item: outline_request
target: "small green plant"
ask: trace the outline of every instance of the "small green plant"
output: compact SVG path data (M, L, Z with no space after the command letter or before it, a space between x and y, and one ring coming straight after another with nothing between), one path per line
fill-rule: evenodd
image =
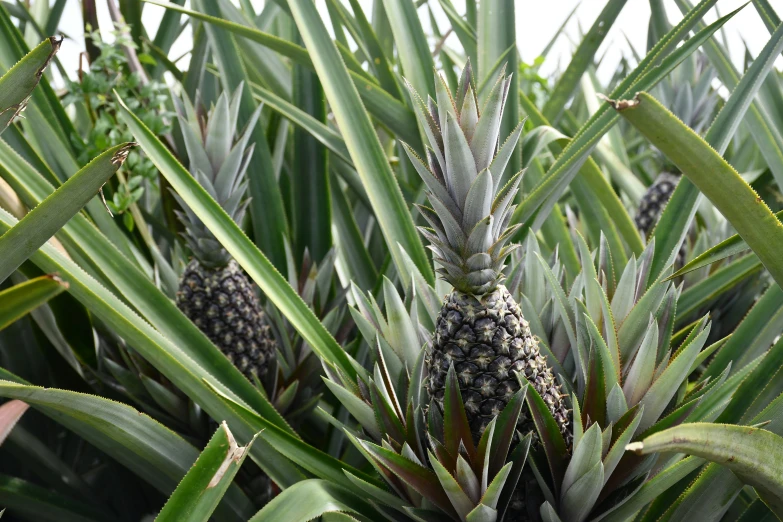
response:
M73 106L77 102L86 109L88 119L85 123L88 129L84 140L72 140L77 147L77 160L83 163L91 160L107 148L132 140L132 136L125 125L117 118L117 104L111 93L116 91L155 134L162 137L170 133L173 114L170 110L170 95L163 81L147 78L145 71L133 71L129 66L127 50L139 51L138 46L129 35L128 27L118 23L112 33L113 41L105 42L97 29L89 32L85 35L99 51L98 57L84 70L79 71L78 80L66 82L67 94L62 101L65 106ZM138 203L146 191L153 193L146 196L153 202L160 197L156 184L157 169L144 155L134 150L129 156L123 168L124 177L114 188L107 203L112 213L123 216L123 223L128 231L133 231L135 225L133 217L129 211L130 207ZM156 63L149 54L139 52L138 57L141 63Z

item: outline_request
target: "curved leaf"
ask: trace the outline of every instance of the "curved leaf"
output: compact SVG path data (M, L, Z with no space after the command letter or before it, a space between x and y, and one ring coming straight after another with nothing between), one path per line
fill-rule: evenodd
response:
M327 513L339 512L372 515L378 516L369 505L347 490L327 481L315 479L300 482L287 489L280 494L248 521L251 522L308 522Z
M25 107L26 103L32 92L38 84L47 66L59 49L63 37L50 37L33 49L0 78L0 135Z
M692 423L671 428L655 434L641 441L629 444L627 449L641 455L657 452L679 452L691 454L714 462L730 469L744 482L754 487L765 502L778 516L783 515L783 469L780 465L783 460L783 438L763 429L745 426L721 425L706 423Z
M0 331L18 319L67 289L68 285L55 276L43 276L17 285L0 292Z
M0 380L0 396L21 400L40 410L98 447L165 494L171 493L198 456L198 450L173 432L146 415L128 406L96 396L51 388L42 388ZM232 520L242 520L252 505L238 487L234 486L226 498L227 502L219 515Z

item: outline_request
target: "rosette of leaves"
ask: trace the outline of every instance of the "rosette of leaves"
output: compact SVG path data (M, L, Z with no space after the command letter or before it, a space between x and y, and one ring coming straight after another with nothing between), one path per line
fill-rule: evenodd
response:
M446 520L492 522L504 520L505 513L512 508L513 494L523 468L531 440L530 434L521 437L515 429L523 406L527 386L522 386L499 415L491 421L478 443L474 444L455 372L452 366L447 376L443 413L436 407L427 407L426 417L423 410L428 400L423 386L424 366L423 350L410 371L396 362L386 364L384 341L379 339L376 346L374 372L364 381L360 376L356 382L327 365L327 385L359 423L361 432L344 428L352 443L370 462L387 483L391 493L349 474L349 478L384 514L393 519L403 513L405 520Z

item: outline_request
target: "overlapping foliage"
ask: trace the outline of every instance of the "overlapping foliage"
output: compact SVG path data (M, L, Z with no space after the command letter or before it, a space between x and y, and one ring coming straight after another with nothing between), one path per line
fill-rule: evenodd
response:
M82 0L86 60L78 74L64 70L57 56L66 0L0 4L0 398L0 504L9 520L242 520L501 521L520 516L548 522L687 520L710 521L771 520L783 517L783 374L783 256L779 255L783 134L783 82L772 64L783 48L783 25L768 0L743 8L763 20L771 39L742 69L731 62L722 31L738 11L709 18L718 1L676 1L683 16L672 26L661 0L650 0L648 48L607 66L598 53L628 1L609 0L563 69L543 75L556 34L536 61L515 45L525 4L512 1L376 0L368 12L359 1L274 0L259 7L248 1L106 1L115 28L99 27L96 0ZM502 157L491 188L509 186L508 236L493 234L513 244L492 259L493 281L504 278L571 412L565 437L545 398L519 374L517 390L477 439L471 433L457 369L448 369L442 404L431 402L426 366L447 285L435 274L461 271L459 241L430 255L415 226L448 221L455 208L421 206L440 183L425 183L451 124L472 135L472 119L492 125L477 135L513 137L496 150L480 149L483 162ZM183 271L194 250L216 247L254 281L277 350L265 383L244 375L174 303ZM681 177L667 204L641 204L661 171ZM224 163L247 177L247 184L218 184ZM202 228L185 241L178 211ZM177 39L187 40L189 65L171 52ZM163 15L157 29L141 23L147 9ZM658 210L640 234L639 208ZM192 135L204 136L203 157L193 157ZM470 62L476 81L467 86L458 74ZM243 201L249 211L236 222L230 206ZM489 200L470 217L495 216ZM596 72L598 65L617 68L608 81ZM215 182L199 181L208 161ZM216 103L230 116L211 119Z

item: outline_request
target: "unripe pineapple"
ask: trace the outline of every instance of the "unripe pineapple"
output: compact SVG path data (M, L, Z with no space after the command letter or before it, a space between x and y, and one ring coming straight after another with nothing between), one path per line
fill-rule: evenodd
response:
M263 383L267 375L275 371L276 345L251 281L197 216L177 197L184 211L177 214L185 226L184 237L193 256L182 275L176 297L177 306L196 324L252 383L255 376ZM254 113L244 132L237 132L237 115L242 87L240 86L229 101L228 95L223 93L207 117L206 127L202 125L193 107L187 99L183 99L178 115L189 160L189 169L193 176L236 222L241 222L248 204L246 170L253 153L253 147L247 145L250 133L258 118L259 112Z
M429 139L428 166L405 144L406 152L429 189L428 195L432 208L421 206L420 210L432 228L420 227L421 233L428 239L441 276L454 287L441 308L427 362L429 396L442 408L447 373L453 364L457 375L473 437L477 441L487 425L502 410L519 387L516 371L528 379L547 403L565 436L570 436L568 412L555 380L517 304L502 284L504 260L517 245L505 246L518 226L508 226L514 207L513 203L521 178L517 175L501 188L500 179L521 132L521 124L498 150L498 140L503 107L511 81L502 71L480 112L469 62L463 71L457 92L452 96L441 77L436 75L437 106L432 99L426 105L411 87L417 114ZM533 429L529 416L520 416L520 428L525 433Z

